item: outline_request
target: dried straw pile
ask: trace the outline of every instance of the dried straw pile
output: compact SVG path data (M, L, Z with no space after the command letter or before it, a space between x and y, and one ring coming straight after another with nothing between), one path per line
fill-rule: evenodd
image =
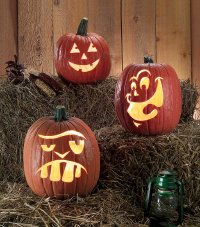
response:
M50 98L41 94L32 83L26 81L22 84L14 85L8 82L1 83L0 88L0 132L1 136L0 145L0 172L1 170L0 181L6 178L9 180L19 181L23 178L23 173L21 168L23 140L28 129L35 120L43 116L52 115L55 108L59 104L64 105L68 108L70 116L76 116L82 119L93 129L99 129L105 126L110 126L116 123L113 100L114 98L114 89L115 80L111 78L103 82L96 85L79 85L67 84L64 88L64 94L51 98Z
M49 98L39 93L35 86L27 81L16 86L6 82L0 84L0 132L1 136L0 143L0 225L5 226L107 226L146 226L142 208L146 186L147 177L157 174L160 169L171 167L177 170L179 178L184 179L186 190L186 220L184 226L200 226L199 214L200 194L200 127L198 123L191 121L198 95L195 88L188 81L182 83L183 99L183 110L180 124L174 132L168 135L152 137L139 137L126 132L118 125L115 117L113 104L115 80L111 78L96 85L74 85L70 84L64 85L64 93L53 98ZM51 115L54 107L59 104L68 106L70 115L82 118L95 131L101 150L101 176L94 193L83 199L79 197L63 201L51 200L34 196L24 182L22 164L22 155L23 139L27 130L36 119L45 115Z
M200 204L200 124L189 122L184 124L180 124L174 132L168 135L164 135L153 137L148 137L134 136L131 134L126 132L118 125L111 127L107 127L97 131L97 135L103 156L102 161L102 178L105 179L105 184L113 189L120 188L123 194L133 196L135 205L142 206L146 190L148 176L155 176L160 170L172 168L176 170L180 179L184 180L185 186L185 204L187 208L194 211Z
M131 198L127 197L126 199L122 197L120 191L108 189L103 189L85 198L78 197L68 200L60 201L46 198L41 198L34 196L24 184L6 184L0 192L0 225L6 226L7 225L12 226L11 223L15 226L60 226L68 227L77 226L118 226L133 226L138 227L138 223L143 222L143 214L141 209L132 207ZM13 223L18 223L18 225L14 225Z

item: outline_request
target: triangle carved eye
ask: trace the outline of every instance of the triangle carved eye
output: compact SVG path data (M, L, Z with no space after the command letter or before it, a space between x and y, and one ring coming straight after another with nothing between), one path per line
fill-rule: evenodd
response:
M80 51L77 46L76 43L74 43L72 48L70 52L71 53L80 53Z
M90 43L90 45L88 49L88 52L97 52L96 46L95 48L93 44L94 43Z

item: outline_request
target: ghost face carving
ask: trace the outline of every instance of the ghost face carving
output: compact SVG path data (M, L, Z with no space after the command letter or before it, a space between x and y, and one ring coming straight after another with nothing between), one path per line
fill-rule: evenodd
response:
M142 101L131 101L131 99L140 95L139 93L144 92L148 92L149 87L150 86L150 80L151 74L149 70L144 69L139 71L136 76L132 76L130 79L131 84L130 85L131 89L131 93L128 93L126 96L127 101L129 104L129 106L127 110L128 113L131 117L135 126L138 127L142 124L143 121L146 121L152 119L157 116L158 112L158 107L161 107L163 104L163 99L164 101L162 82L162 77L156 77L151 83L155 83L156 84L154 93L153 93L151 97L146 100ZM153 110L152 110L148 113L144 113L144 109L149 105L150 105L154 106Z
M181 101L181 95L180 82L174 69L170 65L148 62L143 64L129 64L122 72L120 78L116 84L115 97L115 111L119 121L126 130L135 134L144 135L156 135L171 132L175 128L178 123L180 118L182 102Z
M79 178L81 175L81 171L85 171L87 174L87 171L85 167L79 163L69 160L67 160L67 155L71 152L72 152L76 155L77 155L81 154L84 150L84 139L85 139L84 135L78 132L71 130L70 131L66 131L60 134L51 136L37 135L41 138L45 139L44 142L47 142L49 139L48 146L46 143L42 144L41 145L42 152L44 152L48 153L53 152L56 154L58 159L56 160L51 161L44 164L38 169L36 173L40 172L40 176L41 178L45 178L49 177L50 181L58 181L62 180L64 182L72 182L75 178ZM66 143L69 143L69 146L70 150L67 150L68 146L66 146L66 152L63 153L58 151L57 150L56 144L51 144L52 139L56 140L63 137L71 135L83 138L77 141L73 140L67 140L66 138ZM61 173L61 162L65 165L63 173ZM48 168L50 168L50 176L48 173Z

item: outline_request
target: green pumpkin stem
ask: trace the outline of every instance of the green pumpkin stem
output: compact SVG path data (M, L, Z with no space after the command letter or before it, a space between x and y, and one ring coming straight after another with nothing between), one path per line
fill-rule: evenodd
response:
M61 105L58 105L56 108L55 112L54 119L56 122L60 122L66 120L70 119L68 118L70 117L66 114L65 107Z
M144 63L153 63L153 59L149 56L144 56Z
M88 22L88 18L83 18L80 23L78 28L77 33L76 35L87 36L87 30Z

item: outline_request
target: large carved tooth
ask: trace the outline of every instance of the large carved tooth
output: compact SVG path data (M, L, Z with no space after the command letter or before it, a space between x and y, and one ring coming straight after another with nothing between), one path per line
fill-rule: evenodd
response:
M64 182L68 182L68 183L73 181L74 179L74 164L70 162L67 162L64 172L62 177L62 181Z
M41 172L40 177L43 178L47 178L48 176L48 171L47 166L43 166L42 168L41 166Z
M60 181L61 177L60 172L60 162L56 160L57 161L53 161L51 165L51 169L50 178L51 181Z
M81 166L77 165L77 167L75 173L75 177L78 178L81 176Z

